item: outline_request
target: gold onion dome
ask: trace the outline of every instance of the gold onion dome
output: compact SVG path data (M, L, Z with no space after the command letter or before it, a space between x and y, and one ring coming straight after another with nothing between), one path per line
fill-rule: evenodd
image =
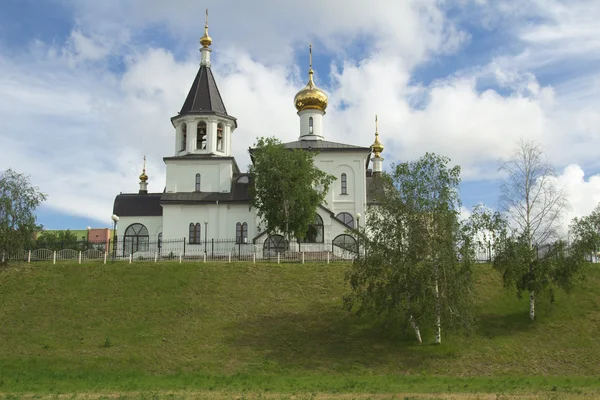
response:
M146 174L146 167L145 169L146 162L146 158L144 155L144 164L142 173L139 177L140 181L142 182L146 182L148 180L148 176Z
M206 21L204 29L204 34L200 39L200 44L205 48L209 47L212 43L212 39L208 34L208 9L206 9Z
M306 86L296 94L294 99L295 107L297 108L298 112L310 109L321 110L319 111L325 112L328 104L328 97L326 93L315 85L313 78L314 72L312 68L312 45L310 48L310 57L309 80Z
M380 153L384 150L384 146L380 143L379 139L378 128L378 121L377 114L375 119L376 125L375 140L374 142L371 146L372 151L374 152L374 156L375 158L379 158L380 157Z

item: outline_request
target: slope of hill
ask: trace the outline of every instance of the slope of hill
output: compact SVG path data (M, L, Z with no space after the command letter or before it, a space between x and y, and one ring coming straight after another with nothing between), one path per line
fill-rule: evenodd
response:
M589 265L586 278L571 295L558 294L555 304L539 302L537 322L528 322L526 299L521 300L502 289L498 276L489 266L481 265L477 270L478 322L471 336L447 333L441 346L432 345L432 330L422 326L425 344L418 346L409 332L397 327L386 327L368 318L360 318L341 309L342 297L347 289L344 280L345 265L297 265L116 263L107 265L41 264L0 269L0 393L156 390L218 390L294 392L466 392L577 391L587 393L600 386L600 267Z

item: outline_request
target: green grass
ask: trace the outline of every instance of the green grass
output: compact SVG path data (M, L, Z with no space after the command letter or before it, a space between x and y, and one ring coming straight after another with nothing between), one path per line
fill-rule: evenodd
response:
M98 264L24 265L0 270L0 393L41 393L173 391L260 393L529 393L595 394L600 383L600 267L588 266L587 277L571 295L559 294L554 305L538 302L536 323L528 322L527 302L502 289L498 276L489 266L481 265L477 272L478 320L473 335L446 334L442 346L432 345L432 330L422 326L425 344L418 346L409 331L382 325L366 317L360 318L341 309L341 299L347 289L343 277L346 265L293 264L289 265L141 263Z

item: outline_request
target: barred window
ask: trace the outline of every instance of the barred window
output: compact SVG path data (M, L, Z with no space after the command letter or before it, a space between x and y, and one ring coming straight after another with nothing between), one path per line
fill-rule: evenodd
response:
M341 176L341 194L347 194L347 175L344 173L342 173Z

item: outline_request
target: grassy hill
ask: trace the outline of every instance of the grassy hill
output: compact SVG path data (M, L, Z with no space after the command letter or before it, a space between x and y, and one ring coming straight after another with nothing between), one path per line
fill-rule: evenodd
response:
M422 326L425 345L416 344L410 332L396 327L385 327L368 318L360 318L341 309L341 299L347 288L344 282L345 265L266 265L236 264L118 263L105 265L46 264L12 267L0 271L0 394L20 392L59 393L116 391L189 390L204 393L416 393L420 392L553 393L594 396L600 385L600 266L589 265L586 278L571 295L559 294L554 305L541 301L537 308L538 321L528 322L526 299L520 300L502 289L498 276L489 266L481 265L477 272L478 321L472 336L446 333L442 346L432 346L432 330Z

